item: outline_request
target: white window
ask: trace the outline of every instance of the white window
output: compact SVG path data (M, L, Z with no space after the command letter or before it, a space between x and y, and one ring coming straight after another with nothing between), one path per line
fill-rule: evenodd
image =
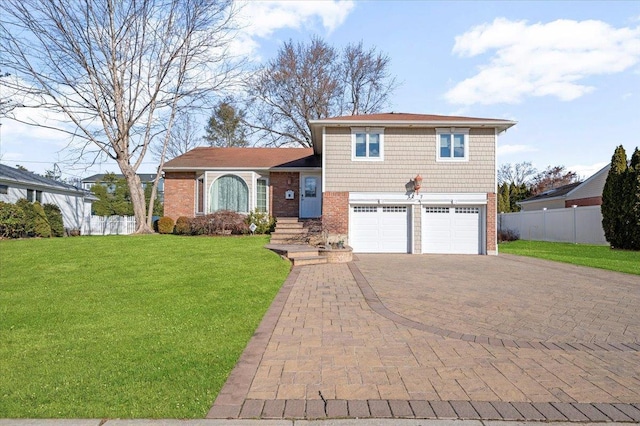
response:
M256 210L260 212L267 212L267 191L268 185L266 179L257 179L257 189Z
M196 198L197 202L196 207L196 213L200 214L204 213L204 176L202 176L197 179L196 192Z
M225 175L218 178L211 187L210 196L210 212L215 212L221 210L228 210L241 213L248 213L249 209L249 194L247 185L241 177L234 175Z
M352 160L381 161L383 160L384 144L384 136L383 129L379 128L352 128Z
M437 149L437 161L468 161L469 143L469 129L453 128L436 128Z

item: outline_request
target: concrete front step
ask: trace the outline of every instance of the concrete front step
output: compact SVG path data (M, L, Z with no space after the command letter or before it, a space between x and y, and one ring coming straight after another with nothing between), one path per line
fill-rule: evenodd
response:
M304 223L300 222L288 222L280 223L282 222L277 222L276 227L276 229L303 229L304 227Z
M297 217L277 217L276 219L277 223L299 223L299 218Z
M294 266L316 265L317 264L327 264L327 258L323 256L318 255L316 256L311 256L297 257L293 258L289 257L292 261Z
M273 234L270 241L270 244L275 245L290 245L295 244L300 245L307 244L307 238L280 237L276 236L274 239Z
M276 244L270 243L265 247L287 258L292 262L294 266L299 266L321 264L325 264L328 260L326 256L321 256L317 249L303 244Z
M302 251L294 251L288 250L286 256L290 259L307 258L312 257L316 257L320 256L318 250L314 250L310 248L310 249Z
M309 230L302 228L288 228L282 229L278 227L276 227L275 231L271 234L307 234Z

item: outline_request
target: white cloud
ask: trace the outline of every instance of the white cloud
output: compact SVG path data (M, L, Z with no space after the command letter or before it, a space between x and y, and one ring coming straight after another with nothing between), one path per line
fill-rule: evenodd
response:
M525 21L513 21L503 18L497 18L493 22L477 26L455 38L453 53L461 57L473 57L489 53L491 57L488 63L480 66L477 74L459 83L444 95L450 103L467 105L476 104L517 103L530 96L554 96L564 101L574 100L594 90L593 86L588 85L582 80L595 75L618 73L629 69L640 62L640 27L615 28L604 22L592 20L584 21L558 20L547 23L529 24Z
M263 1L240 0L236 2L239 8L237 19L241 30L233 44L232 50L237 54L253 55L258 47L257 38L270 38L276 31L286 28L290 29L313 28L319 25L326 31L330 33L343 23L355 6L355 2L351 0L293 1L279 0Z
M514 144L512 145L499 145L497 152L498 156L505 156L514 154L519 153L529 152L533 152L537 151L535 148L527 145L522 145Z
M600 162L590 165L574 165L566 168L567 170L576 172L581 179L581 180L585 180L604 167L609 163L607 162Z

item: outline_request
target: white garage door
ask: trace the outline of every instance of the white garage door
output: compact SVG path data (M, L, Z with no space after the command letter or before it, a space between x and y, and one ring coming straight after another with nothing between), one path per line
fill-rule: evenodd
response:
M407 206L363 206L351 206L350 225L350 235L349 242L355 252L368 253L407 253L409 249L409 214Z
M441 207L437 206L431 207L427 206L422 210L422 253L472 254L478 254L482 252L480 246L480 229L481 207Z

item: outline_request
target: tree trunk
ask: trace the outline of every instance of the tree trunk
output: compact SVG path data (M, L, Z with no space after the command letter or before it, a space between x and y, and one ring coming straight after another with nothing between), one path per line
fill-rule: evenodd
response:
M118 161L121 170L129 186L136 224L135 234L145 234L154 233L154 232L151 226L147 224L146 217L146 205L144 191L139 177L131 165L125 162Z

